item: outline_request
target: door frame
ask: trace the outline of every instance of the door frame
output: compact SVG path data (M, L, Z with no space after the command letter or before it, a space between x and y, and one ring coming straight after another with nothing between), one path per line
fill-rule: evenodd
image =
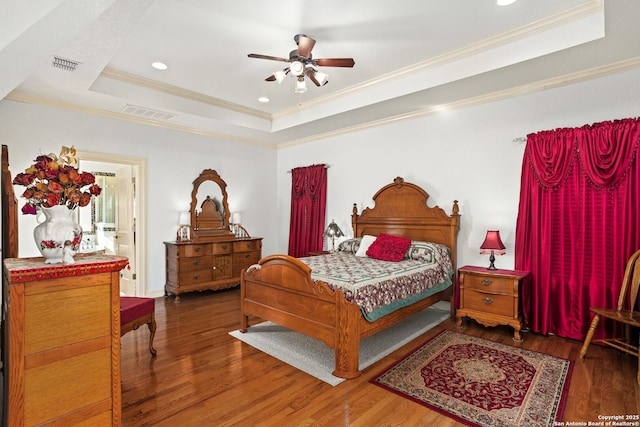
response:
M146 296L147 291L146 268L147 268L146 257L147 252L146 243L146 159L142 158L124 156L92 152L78 151L77 156L80 161L86 161L110 163L128 165L132 165L132 173L136 182L136 202L134 208L134 215L136 219L136 242L135 246L136 266L136 279L140 296Z

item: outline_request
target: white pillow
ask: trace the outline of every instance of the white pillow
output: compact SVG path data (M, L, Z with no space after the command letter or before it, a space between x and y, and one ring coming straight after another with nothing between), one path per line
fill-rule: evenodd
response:
M359 249L358 250L355 255L361 257L367 257L366 253L369 248L374 241L376 240L376 236L368 235L364 235L361 240Z

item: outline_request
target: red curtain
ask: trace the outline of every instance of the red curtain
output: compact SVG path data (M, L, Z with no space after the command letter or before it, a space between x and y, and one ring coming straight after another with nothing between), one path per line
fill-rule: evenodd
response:
M292 186L289 247L288 254L295 257L305 257L312 251L322 250L325 219L327 176L326 168L324 164L301 167L292 169Z
M583 340L591 321L590 306L615 308L627 259L640 245L640 168L636 159L640 142L640 119L625 119L599 123L578 128L545 131L529 135L523 159L520 201L516 229L515 268L532 272L531 286L523 290L523 309L527 325L534 332L557 335L578 340ZM599 328L596 339L614 334L611 324L605 324L605 329Z

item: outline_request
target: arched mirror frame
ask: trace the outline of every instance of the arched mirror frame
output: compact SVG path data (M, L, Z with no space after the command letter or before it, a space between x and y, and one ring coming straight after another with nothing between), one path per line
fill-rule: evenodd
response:
M226 183L215 170L209 169L205 169L193 182L193 189L191 195L190 213L192 238L195 240L204 241L216 240L226 238L232 238L234 236L229 227L230 212L229 211L227 198ZM208 181L212 181L218 185L222 193L223 223L221 228L197 228L198 191L201 184Z

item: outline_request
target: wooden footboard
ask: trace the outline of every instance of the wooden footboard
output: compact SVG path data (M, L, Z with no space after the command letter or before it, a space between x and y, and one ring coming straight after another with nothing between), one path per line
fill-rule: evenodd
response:
M361 339L392 325L443 299L448 299L452 291L448 289L412 305L396 311L374 322L367 322L357 305L347 301L341 291L334 291L322 281L314 282L311 277L311 269L296 258L285 255L273 255L262 259L257 265L251 267L242 273L241 282L241 332L247 332L249 316L253 315L297 331L325 342L335 352L335 368L333 375L347 379L359 377L359 344Z

